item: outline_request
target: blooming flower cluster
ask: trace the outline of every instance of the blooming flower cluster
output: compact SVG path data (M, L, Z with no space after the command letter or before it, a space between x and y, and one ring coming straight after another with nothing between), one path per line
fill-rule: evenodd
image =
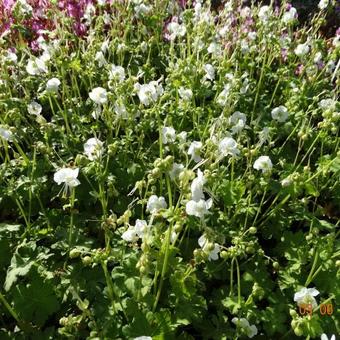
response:
M334 340L337 327L333 305L337 292L327 279L339 266L335 247L338 219L340 110L338 96L340 30L326 38L320 28L326 18L336 12L335 1L320 0L314 16L306 26L302 26L298 5L282 2L220 1L217 9L214 1L88 0L2 0L0 5L0 244L1 265L0 280L5 284L0 294L1 335L5 338L63 338L124 339L147 340L162 338L281 338L293 334L310 339ZM327 302L327 319L317 315L319 301ZM311 315L299 315L305 304L313 307Z
M212 205L212 199L205 200L205 197L203 191L203 185L205 184L206 180L201 170L199 168L197 171L197 177L192 181L191 188L191 200L186 203L186 211L188 215L192 215L197 217L202 218L207 214Z

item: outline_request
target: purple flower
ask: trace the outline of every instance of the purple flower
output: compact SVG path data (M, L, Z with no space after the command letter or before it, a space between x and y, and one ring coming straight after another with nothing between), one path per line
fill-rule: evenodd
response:
M301 75L304 69L304 65L303 64L299 64L296 69L295 71L295 75L297 76Z
M281 51L281 55L283 62L286 62L288 58L288 50L284 48L282 48Z

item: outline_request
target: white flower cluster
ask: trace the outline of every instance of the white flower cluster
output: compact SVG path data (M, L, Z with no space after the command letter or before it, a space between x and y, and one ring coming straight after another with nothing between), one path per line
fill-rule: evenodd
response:
M211 198L206 201L203 191L203 187L206 182L206 180L201 170L199 168L197 171L197 177L192 181L191 188L191 200L186 203L186 214L198 217L202 219L208 212L212 205L212 200Z
M163 94L163 88L161 84L159 84L159 81L152 81L150 82L142 85L138 83L137 82L134 86L135 91L136 90L140 101L143 105L148 106L152 103L156 102L159 97Z

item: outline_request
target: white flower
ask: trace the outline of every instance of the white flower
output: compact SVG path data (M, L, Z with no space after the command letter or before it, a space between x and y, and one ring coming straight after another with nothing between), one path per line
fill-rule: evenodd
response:
M337 35L332 41L332 45L336 48L340 46L340 35Z
M224 88L220 94L218 96L216 100L217 104L219 104L221 106L225 106L227 103L229 97L230 89L231 88L230 84L226 84L224 87Z
M86 24L89 26L94 16L96 9L93 4L90 3L86 5L85 12L83 16L83 17L86 21Z
M328 98L326 99L322 99L319 103L318 105L321 109L326 110L333 110L335 108L336 102L332 99Z
M163 89L161 85L159 85L157 81L151 81L150 83L141 85L139 83L135 84L134 88L138 91L138 96L140 101L143 105L147 106L151 104L151 102L156 102L159 96L163 94Z
M97 104L105 104L107 101L107 93L106 89L105 89L101 87L97 87L93 89L89 94L90 99L96 103Z
M280 106L275 108L271 111L271 115L273 119L278 121L279 122L285 122L288 118L288 109L284 106Z
M267 156L260 156L254 163L253 168L257 170L261 170L263 174L264 173L271 171L272 167L272 163L269 157Z
M318 5L319 9L321 10L326 9L329 4L329 0L320 0L319 4Z
M175 180L180 174L184 168L184 165L176 163L173 163L172 169L169 171L169 175L172 180Z
M240 13L240 16L243 18L248 18L246 17L251 16L251 10L248 6L244 6L246 7L243 7Z
M47 50L45 50L41 56L39 58L41 61L46 62L50 60L51 59L51 55L49 51Z
M216 55L217 56L221 54L221 47L218 43L214 42L212 42L208 47L207 51L209 51L207 52L213 55Z
M106 53L109 49L109 42L110 41L106 40L101 44L101 47L100 48L103 53Z
M286 178L281 181L281 183L282 187L286 187L290 186L293 182L291 178L289 177Z
M125 77L125 71L123 67L121 66L117 66L113 65L112 64L111 69L109 72L109 77L112 81L113 80L120 82L120 83L124 81Z
M116 102L114 105L114 109L116 114L118 118L127 119L128 117L128 113L124 104Z
M30 59L27 64L26 67L26 71L31 75L39 75L42 73L47 73L47 71L48 71L44 61L38 58L34 58L36 59Z
M239 121L231 128L232 132L232 134L235 134L240 132L241 131L242 131L245 126L245 122L243 120L239 119Z
M171 41L175 40L177 36L183 37L186 33L186 28L184 24L181 25L176 22L170 22L167 26L168 31L169 33L169 37Z
M101 157L103 153L103 142L96 138L91 138L87 140L87 141L84 145L84 152L89 159L90 161L95 160Z
M162 133L161 138L162 136L162 142L165 144L173 143L176 139L176 132L174 128L172 127L166 127L162 128Z
M260 19L260 20L264 22L267 21L270 15L271 10L269 6L262 6L259 11L258 16Z
M301 290L294 294L294 301L297 302L298 306L302 305L303 304L311 304L313 309L317 307L317 303L315 298L314 297L318 295L319 295L319 291L317 289L313 288L305 288L305 287L301 289Z
M63 183L64 183L64 193L67 193L68 190L73 188L79 185L80 183L81 182L77 179L79 172L79 168L74 169L68 168L63 168L59 170L54 174L54 181L59 185Z
M146 233L149 227L149 226L145 220L143 220L137 219L135 224L135 228L137 235L141 238L143 238L145 233Z
M148 336L140 336L133 339L134 340L152 340L152 337Z
M191 89L185 89L184 87L180 87L178 91L179 95L182 99L186 101L190 101L191 97L192 99L193 93Z
M164 197L160 196L159 198L157 195L152 195L151 197L150 195L149 201L148 199L146 210L153 214L154 213L158 212L161 209L166 209L167 207Z
M104 6L106 4L106 0L97 0L97 4L100 6Z
M139 17L143 16L149 13L152 9L152 7L147 5L146 5L140 1L137 2L140 3L136 5L134 9L135 11L136 16Z
M247 40L244 39L240 41L240 46L242 54L247 54L249 52L250 48L248 43Z
M208 258L209 261L214 260L218 260L218 255L220 251L221 247L216 243L215 242L214 247L212 250L208 250L207 247L209 243L204 234L198 239L198 243L201 248L205 251L209 253Z
M229 119L229 123L233 125L234 125L231 132L236 133L242 130L244 127L246 123L246 116L244 113L237 111L233 113Z
M9 130L5 128L0 126L0 137L8 141L14 140L13 139L13 133Z
M215 71L214 67L210 64L205 64L203 68L206 73L204 77L204 79L207 79L213 81L215 78Z
M149 228L149 227L146 221L137 219L135 225L136 226L130 226L128 230L123 233L121 237L126 241L129 242L136 242L139 238L143 238Z
M186 141L187 136L187 132L185 131L180 132L178 135L177 133L177 138L180 144L184 144Z
M212 204L212 199L210 199L206 201L202 199L197 202L193 200L188 201L186 204L186 213L189 215L195 216L201 218L205 217L203 216L207 214L208 214L208 210L211 208Z
M191 143L188 150L188 153L191 157L197 164L199 162L203 159L200 157L200 153L202 146L203 146L201 142L197 141L195 141Z
M16 63L17 63L17 59L18 59L16 54L10 51L8 51L6 57L5 55L5 60L9 62Z
M336 340L336 338L334 334L330 337L332 338L328 338L328 337L324 332L321 336L321 340Z
M137 235L134 227L128 227L130 228L121 235L121 236L124 241L129 242L135 242L139 239L138 235Z
M264 127L259 133L259 142L262 146L262 144L269 141L270 137L270 131L268 127Z
M250 327L249 321L244 318L238 318L234 317L232 320L232 321L236 326L241 328L246 334L250 339L256 335L257 335L258 331L256 326L255 325L251 325Z
M104 55L102 51L98 51L95 56L95 59L98 64L99 67L103 67L106 63L106 61Z
M306 43L304 44L300 44L296 47L294 51L296 55L300 57L305 55L309 53L310 48L308 44Z
M36 115L37 115L37 116L41 114L42 110L42 106L38 103L34 101L31 102L31 103L27 105L27 109L29 113L29 114Z
M282 21L285 23L289 23L293 21L294 21L295 18L297 14L297 12L296 8L292 7L287 11L285 12L282 18Z
M256 40L257 34L258 33L251 31L253 32L249 32L247 35L248 39L252 40L252 41Z
M61 84L60 80L56 78L51 78L53 79L48 80L46 84L46 91L50 93L54 93L58 92L59 85Z
M197 202L204 198L203 187L206 182L206 180L204 177L203 173L199 168L197 171L197 177L192 181L191 188L191 199Z
M321 52L317 52L314 57L314 63L318 63L321 62L322 58L322 54Z
M33 9L32 8L26 1L27 0L17 0L16 4L20 5L20 9L24 14L32 12Z
M226 137L220 141L218 146L219 152L223 157L228 156L226 155L237 156L240 152L237 147L239 146L238 145L236 141L232 138L230 137Z

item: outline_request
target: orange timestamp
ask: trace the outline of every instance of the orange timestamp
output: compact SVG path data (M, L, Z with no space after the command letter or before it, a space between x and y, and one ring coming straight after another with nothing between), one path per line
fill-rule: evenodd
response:
M333 314L334 310L333 305L330 303L326 303L328 304L320 304L320 308L319 309L320 315L324 316L326 315L330 316ZM300 315L312 315L313 313L313 309L312 304L303 304L299 305L299 311Z

